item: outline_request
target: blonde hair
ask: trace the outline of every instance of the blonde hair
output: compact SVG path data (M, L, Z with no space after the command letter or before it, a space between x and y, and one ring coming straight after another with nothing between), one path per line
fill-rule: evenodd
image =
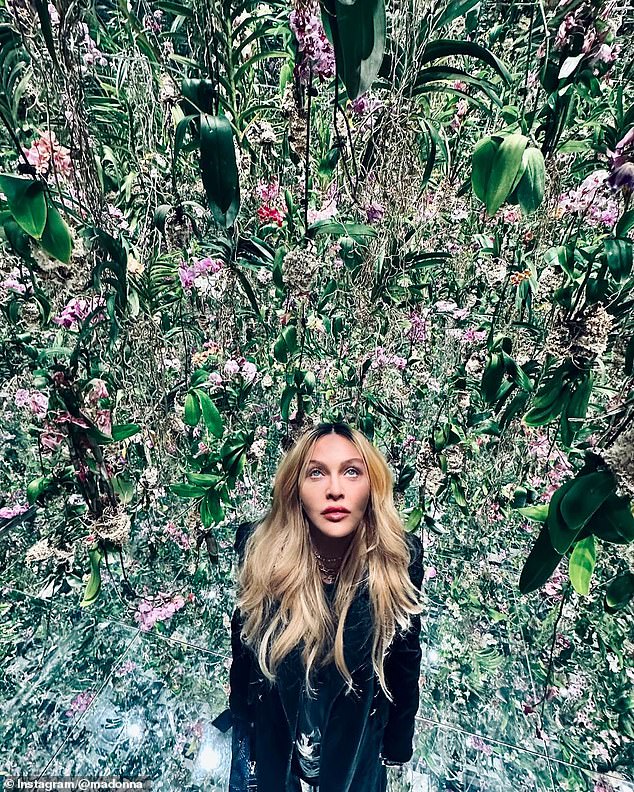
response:
M237 605L244 619L240 637L256 656L263 675L271 682L275 682L277 668L282 659L303 640L304 646L302 654L307 686L312 693L310 678L312 669L333 661L351 690L353 681L344 659L343 639L346 616L358 586L367 580L373 621L372 663L385 695L392 701L385 679L383 659L398 626L405 631L411 627L411 615L421 613L418 590L411 581L408 570L411 559L403 524L393 501L393 477L382 454L363 434L345 424L321 424L302 435L283 458L276 472L271 508L246 542L243 563L238 575ZM365 462L370 482L370 497L366 511L343 558L332 607L328 602L311 544L309 526L300 502L299 489L317 438L329 432L336 432L353 442Z

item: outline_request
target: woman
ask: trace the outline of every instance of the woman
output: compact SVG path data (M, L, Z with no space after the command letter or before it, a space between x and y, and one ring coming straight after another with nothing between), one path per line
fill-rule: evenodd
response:
M245 523L238 528L235 545L240 561L237 604L232 621L232 657L229 704L234 726L231 790L250 788L238 780L247 751L255 765L258 792L299 792L303 789L317 789L321 792L384 792L387 784L385 765L407 763L413 754L414 722L419 703L420 643L420 607L418 595L423 575L421 542L405 532L392 498L393 478L382 454L359 432L342 423L322 424L304 434L283 458L275 477L271 509L259 524Z

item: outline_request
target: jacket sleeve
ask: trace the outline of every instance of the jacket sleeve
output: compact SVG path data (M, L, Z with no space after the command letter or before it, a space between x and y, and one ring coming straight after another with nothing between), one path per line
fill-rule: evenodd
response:
M389 706L389 715L383 738L382 756L387 760L402 763L409 761L413 754L413 738L415 726L415 718L419 704L419 682L422 653L420 641L421 623L420 613L411 617L412 624L408 632L404 634L397 633L385 660L385 672L387 684L394 700ZM415 535L407 534L412 556L410 561L409 570L410 577L416 588L420 590L423 578L422 545L420 539Z
M248 692L251 675L252 665L255 659L250 648L244 645L240 637L240 632L243 625L243 617L236 606L231 621L231 643L232 659L229 676L230 682L229 707L234 718L239 718L250 721L248 703ZM236 536L234 547L238 555L239 565L242 564L245 544L253 527L253 523L246 522L239 525L236 531Z

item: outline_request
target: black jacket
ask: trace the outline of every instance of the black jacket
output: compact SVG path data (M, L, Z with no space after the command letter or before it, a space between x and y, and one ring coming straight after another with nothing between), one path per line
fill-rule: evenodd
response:
M421 657L420 634L420 615L412 616L412 628L405 634L396 633L384 662L387 683L395 702L390 703L381 689L371 661L372 637L372 619L367 585L362 585L351 604L344 629L344 656L358 692L345 694L346 683L333 662L327 671L338 676L329 716L326 720L321 744L319 792L383 792L386 788L386 771L378 756L398 762L407 762L412 756L415 719L419 703L419 681ZM264 678L253 652L240 640L241 616L236 607L232 619L232 657L229 704L233 718L242 718L254 728L258 792L298 792L300 787L290 770L298 713L299 697L304 674L301 663L301 644L288 654L279 664L276 684L272 685ZM409 574L414 585L420 590L423 576L422 547L419 537L406 533L411 555ZM242 564L245 543L257 523L243 523L237 529L235 547Z

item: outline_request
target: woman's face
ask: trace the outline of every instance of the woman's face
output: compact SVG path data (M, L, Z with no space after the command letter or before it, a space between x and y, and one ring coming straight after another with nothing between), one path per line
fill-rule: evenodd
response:
M335 433L331 433L321 437L316 441L304 479L300 484L299 492L303 507L312 529L331 539L337 539L352 536L364 516L370 495L370 485L368 473L364 462L354 444L345 438ZM338 509L342 510L338 515L334 514L329 515L324 513L328 509Z

